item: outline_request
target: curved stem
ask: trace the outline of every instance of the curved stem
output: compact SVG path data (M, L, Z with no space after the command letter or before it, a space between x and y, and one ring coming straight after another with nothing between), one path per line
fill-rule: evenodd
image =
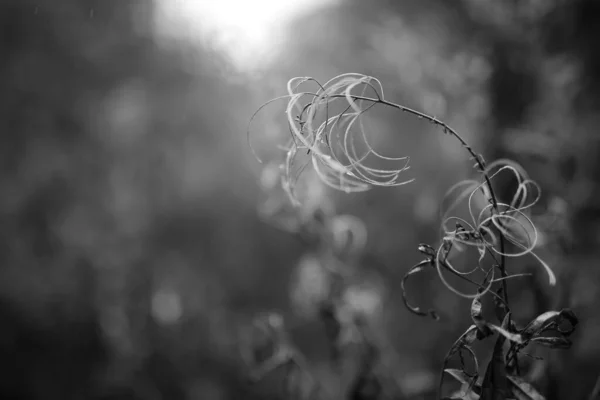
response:
M450 134L456 138L467 151L475 161L485 180L489 192L493 210L499 214L498 203L490 178L485 172L485 166L484 162L481 158L463 138L455 130L445 123L432 116L405 106L379 98L373 98L357 95L350 95L353 99L358 100L369 101L391 107L427 120L430 122L443 128L444 132ZM505 243L503 235L500 235L500 260L499 267L502 278L508 277L505 266ZM504 302L507 307L507 311L510 311L508 304L508 292L505 278L501 283L503 291ZM346 97L342 94L329 95L333 98Z

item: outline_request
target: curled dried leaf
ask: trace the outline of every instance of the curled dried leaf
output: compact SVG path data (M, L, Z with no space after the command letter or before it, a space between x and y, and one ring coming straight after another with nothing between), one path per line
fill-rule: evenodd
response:
M436 254L436 250L431 246L430 245L421 243L418 247L418 251L425 255L426 256L431 260L435 258Z
M419 263L411 268L404 276L401 282L401 286L402 296L404 304L409 311L417 315L422 316L431 316L435 320L439 320L439 315L434 311L436 310L431 309L426 312L421 310L419 307L410 305L408 302L406 291L406 283L409 277L426 269L431 266L431 261L425 260Z
M575 328L578 323L578 319L571 309L564 309L560 311L549 311L542 314L537 317L532 321L523 329L522 334L525 339L530 339L543 333L552 330L563 336L568 336L574 332ZM565 323L568 325L565 327Z
M445 357L443 367L444 372L449 361L455 354L459 353L463 350L465 350L470 354L475 365L474 372L474 379L478 378L477 371L479 371L479 362L474 352L470 346L473 343L477 340L478 333L478 329L476 325L471 325L455 342ZM438 393L441 394L444 379L444 375L442 372L438 388ZM461 361L462 371L465 373L463 360L461 354Z
M477 334L478 330L476 325L471 325L459 338L453 345L451 349L450 356L451 356L460 348L465 346L469 346L474 343L477 339Z

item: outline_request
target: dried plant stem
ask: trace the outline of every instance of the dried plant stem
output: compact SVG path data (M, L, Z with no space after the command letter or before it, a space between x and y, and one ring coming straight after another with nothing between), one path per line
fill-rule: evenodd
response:
M448 125L434 117L424 113L402 105L379 98L373 98L357 95L351 95L352 99L372 102L394 108L426 120L441 127L443 131L455 137L475 161L477 167L482 174L489 192L493 210L497 213L499 213L497 197L496 196L488 174L485 171L485 164L483 160L464 139L461 135ZM499 236L500 253L500 259L499 268L502 279L508 276L505 265L505 244L503 234ZM501 281L504 303L510 312L506 278ZM334 94L329 96L333 98L342 98L347 96L342 94Z
M443 235L438 248L422 243L418 249L427 258L408 270L401 283L404 304L415 314L440 319L434 310L424 311L409 304L406 297L405 283L409 277L431 267L436 270L444 286L460 297L471 299L471 318L473 323L455 342L445 357L438 387L438 397L442 395L445 372L462 383L464 392L481 393L481 398L508 396L508 392L524 393L530 398L543 398L530 384L519 377L518 353L531 343L553 348L567 348L571 346L570 335L579 321L572 310L548 311L539 315L523 329L519 329L511 318L507 280L529 274L507 274L506 259L531 254L545 268L551 285L556 285L556 277L550 267L533 252L538 242L538 231L527 210L537 203L541 196L541 190L520 165L510 160L496 160L488 165L457 131L435 117L384 99L383 88L379 79L359 74L350 73L337 76L323 85L309 77L292 78L288 83L288 94L264 104L260 109L275 100L290 99L285 112L291 137L286 146L280 148L286 152L285 161L279 165L281 186L297 212L303 204L294 196L294 187L307 164L298 165L298 161L310 160L317 175L323 184L348 193L365 191L374 186L386 187L399 186L413 181L399 179L400 174L408 169L409 157L392 157L377 152L368 142L361 116L378 104L404 112L442 128L444 134L452 135L468 153L480 177L459 182L451 187L444 198L455 197L441 214ZM315 213L306 226L300 218L298 225L307 228L298 231L307 242L323 246L337 256L336 251L346 251L337 228ZM479 383L479 361L471 345L497 334L493 358L488 364L483 380ZM511 200L499 200L491 182L501 171L509 171L519 184ZM464 271L454 266L451 251L463 251L465 246L477 249L480 258L474 267ZM358 319L341 318L334 312L322 317L333 324L333 335L329 335L333 343L344 337L342 327L353 333ZM493 297L498 325L485 320L481 298L488 294ZM364 388L368 379L373 379L374 366L362 360L363 368L357 378L357 387ZM477 287L476 293L465 293L446 280L447 273ZM299 354L285 353L285 362L303 370L309 369ZM382 167L367 165L367 157L371 155L381 161L401 162L400 166ZM347 107L339 114L329 116L329 105L341 99L347 101ZM339 291L330 288L326 299L321 300L320 306L341 300ZM469 217L460 217L451 213L467 198ZM463 350L471 356L475 365L474 373L467 373ZM323 388L312 374L307 373L311 388L322 394ZM317 92L298 90L305 82L314 82L320 87ZM380 351L379 345L363 334L359 341ZM355 143L357 128L366 149L358 152ZM357 235L352 235L359 249L363 249L365 233ZM445 369L454 357L460 358L460 369ZM486 273L480 284L468 276L478 272ZM589 399L598 397L600 390L600 377ZM482 266L485 257L490 257L492 268ZM481 194L485 202L483 206L473 202ZM506 353L502 345L507 339L511 346ZM375 92L374 97L365 96L367 88ZM355 95L351 92L362 85L363 91ZM517 247L507 249L507 241ZM316 222L316 230L308 227ZM337 283L346 284L343 279Z

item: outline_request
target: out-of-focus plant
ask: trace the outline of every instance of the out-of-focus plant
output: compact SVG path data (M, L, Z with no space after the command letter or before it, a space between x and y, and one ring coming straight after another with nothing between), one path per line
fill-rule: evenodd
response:
M261 378L274 369L285 369L285 392L295 398L322 398L339 397L330 392L337 392L344 397L367 398L384 393L392 394L398 391L384 367L387 359L380 353L384 346L373 328L382 303L382 294L377 282L365 281L361 273L361 255L367 242L367 233L363 222L354 216L337 214L332 203L326 195L323 184L318 175L309 173L295 183L296 203L289 202L290 193L280 182L285 179L285 168L274 162L267 165L263 170L261 181L266 197L259 208L259 214L268 222L288 232L296 234L308 247L308 251L299 259L291 294L292 305L303 320L316 317L322 322L330 349L329 358L333 367L341 376L340 388L334 389L320 382L307 368L308 362L292 344L284 330L283 317L278 312L259 316L242 336L242 348L245 362L252 368L251 376L253 381Z
M440 119L386 100L380 81L372 77L354 73L337 76L323 85L313 78L295 78L289 81L287 95L273 100L287 99L286 115L291 137L283 149L282 161L269 164L263 174L264 187L270 189L280 188L289 201L263 208L264 214L280 222L280 226L300 234L315 245L317 256L302 261L315 267L312 291L321 316L326 324L335 360L352 354L357 359L352 378L340 394L344 398L360 399L405 398L401 388L393 384L382 367L381 346L367 321L374 308L355 306L347 294L355 287L349 283L352 270L348 255L360 250L366 240L366 230L359 220L334 214L332 206L314 194L301 198L297 191L310 163L317 180L335 189L350 193L364 191L376 186L399 186L413 181L403 178L410 158L385 155L375 150L362 117L374 107L389 107L427 121L439 127L444 134L454 137L465 150L477 174L474 178L456 183L448 191L442 202L440 213L440 237L437 245L421 244L418 249L425 259L409 269L402 281L401 288L405 305L413 314L441 319L435 310L424 310L408 303L406 291L410 276L423 271L435 271L444 285L456 295L471 300L470 314L473 323L455 342L444 359L438 392L438 398L495 399L515 398L538 399L544 398L528 381L519 364L526 348L533 344L562 350L571 346L570 337L579 321L571 310L546 311L521 327L512 317L508 287L510 280L525 277L530 274L509 272L508 259L528 256L537 261L547 275L552 287L558 282L551 268L535 252L538 241L538 232L532 220L531 210L541 197L540 188L518 163L502 159L487 163L458 133ZM245 357L259 372L256 378L280 366L288 366L288 381L309 385L302 390L288 388L287 393L295 398L331 398L331 394L316 389L318 381L286 336L282 316L274 315L256 321L254 328L266 333L271 351L269 357ZM472 344L495 336L491 359L483 369ZM503 200L494 192L493 180L502 175L513 177L513 189L509 199ZM443 397L444 379L448 374L461 384L461 390ZM496 322L491 322L491 316L484 314L484 304L491 304ZM277 213L286 207L288 218L283 225ZM245 347L247 355L258 347L248 340ZM302 381L297 376L310 376ZM455 369L449 366L456 360Z

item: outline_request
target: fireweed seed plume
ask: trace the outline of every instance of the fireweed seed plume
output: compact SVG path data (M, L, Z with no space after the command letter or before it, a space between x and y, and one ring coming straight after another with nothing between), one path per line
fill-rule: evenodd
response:
M471 325L453 344L445 357L437 394L442 398L444 378L449 375L461 384L460 391L453 393L450 398L488 399L505 398L544 399L521 373L520 360L527 346L536 345L551 348L568 348L578 320L572 310L546 311L521 328L513 319L508 291L510 281L532 275L509 270L509 260L530 256L546 275L550 286L555 286L559 281L552 269L538 254L540 236L532 212L542 196L540 187L519 164L511 160L499 159L488 164L457 132L441 120L424 113L386 100L381 82L375 77L347 72L322 84L312 77L297 77L288 81L287 94L265 103L250 119L247 135L252 153L250 125L260 111L275 101L287 100L284 123L287 127L287 143L280 148L280 155L266 164L261 179L263 190L269 193L280 192L263 210L266 220L305 239L308 251L299 261L291 298L298 313L310 318L321 318L331 349L331 362L336 365L350 353L361 367L356 370L346 389L353 398L370 398L393 397L405 392L391 376L393 368L383 362L383 353L391 353L368 316L380 312L387 298L376 285L366 291L360 271L368 267L361 257L366 251L367 229L361 219L348 215L337 215L333 204L322 188L327 187L347 193L367 191L373 187L395 187L413 182L405 173L409 168L409 157L385 155L374 149L372 132L365 127L364 118L374 107L387 107L429 122L440 128L440 133L453 137L465 151L467 161L472 163L475 177L457 182L448 189L440 204L438 242L434 244L421 243L417 249L424 258L405 273L399 288L406 308L413 314L443 321L453 317L441 315L432 308L425 310L409 302L407 291L412 276L422 272L434 272L449 291L470 301ZM308 364L287 338L282 320L280 316L271 336L285 351L281 350L264 362L269 371L280 365L295 365L290 376L300 368L310 383L303 399L334 398L310 371ZM495 336L493 353L483 376L479 376L481 364L472 344ZM495 193L494 182L499 179L510 179L513 183L511 192L504 191L501 198ZM484 304L491 304L497 321L492 322L484 317ZM465 266L461 255L473 251L475 261ZM369 397L360 397L367 389L374 390ZM281 223L281 213L286 216L286 224ZM449 368L449 363L458 363L457 368ZM460 288L450 280L463 282ZM472 360L465 363L465 354ZM484 303L485 296L493 301Z

